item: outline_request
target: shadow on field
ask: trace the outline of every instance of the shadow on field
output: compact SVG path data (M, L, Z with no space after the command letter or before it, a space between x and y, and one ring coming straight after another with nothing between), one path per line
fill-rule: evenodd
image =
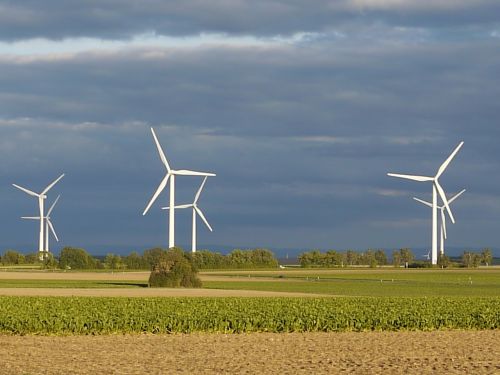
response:
M102 283L98 283L98 285L108 286L110 285L115 286L132 287L147 288L149 284L145 283L141 283L127 282L100 282Z

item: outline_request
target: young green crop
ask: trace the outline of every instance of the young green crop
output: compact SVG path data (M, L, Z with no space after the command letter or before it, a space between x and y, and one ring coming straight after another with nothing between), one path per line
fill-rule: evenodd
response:
M315 332L385 330L391 331L406 330L467 329L500 329L500 298L309 298L305 299L291 298L124 298L54 297L0 297L0 333L15 334L64 334L155 333L180 333L203 332L231 333L254 332Z

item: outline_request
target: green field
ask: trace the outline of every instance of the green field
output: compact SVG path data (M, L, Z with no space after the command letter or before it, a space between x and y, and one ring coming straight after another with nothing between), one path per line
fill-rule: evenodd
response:
M333 271L319 270L303 270L280 272L257 272L251 273L245 272L217 273L221 276L227 276L227 281L206 281L203 287L210 288L254 290L313 293L346 296L390 296L394 297L403 296L415 297L420 296L467 296L500 297L500 269L460 270L372 270L362 269L360 270L337 270ZM242 280L245 276L249 281Z
M462 296L471 297L500 297L500 269L496 268L483 269L421 270L386 269L377 269L323 270L319 269L303 270L263 271L233 271L203 272L202 274L206 279L203 283L203 287L209 289L224 289L310 293L334 296L410 297L422 297L431 296L454 297ZM42 280L5 278L0 280L0 288L141 288L147 286L147 281L128 280L125 272L123 280L109 280L103 275L103 280ZM20 271L15 273L19 275Z
M142 298L68 297L0 297L0 333L13 334L80 334L141 333L186 333L199 332L232 333L257 332L326 332L382 330L386 331L454 329L500 329L500 298L306 298Z
M203 272L203 287L209 289L224 289L311 293L325 295L321 298L273 297L260 298L208 297L189 298L158 297L46 297L0 296L0 333L15 334L60 334L165 333L215 332L220 333L247 332L285 332L397 330L482 329L500 329L500 269L408 270L384 268L380 269L342 269L330 270L318 269L235 271L221 271ZM26 273L25 279L19 270L14 276L4 272L0 281L0 288L146 288L148 274L62 273Z

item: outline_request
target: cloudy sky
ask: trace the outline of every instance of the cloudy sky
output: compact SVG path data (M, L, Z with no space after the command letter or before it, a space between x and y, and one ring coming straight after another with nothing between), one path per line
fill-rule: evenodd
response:
M430 209L411 200L412 196L431 199L431 185L386 177L387 171L432 175L461 140L466 143L440 180L449 195L467 187L467 192L452 205L458 224L449 227L448 247L499 247L500 209L500 104L500 3L495 0L438 0L430 2L403 0L287 0L142 1L90 0L73 3L61 0L11 2L2 0L0 6L0 212L2 245L28 251L37 247L38 224L21 220L19 216L37 214L37 200L12 187L13 182L39 192L62 172L67 174L50 192L48 202L62 195L51 218L62 240L53 249L68 245L84 247L94 254L167 245L167 214L159 208L169 203L166 190L146 216L141 213L166 172L157 154L149 128L154 126L172 167L217 172L207 183L199 204L214 228L214 233L199 225L199 246L347 249L425 247L430 245ZM177 212L176 242L186 247L190 242L190 211ZM177 180L178 202L190 202L201 180L188 176Z

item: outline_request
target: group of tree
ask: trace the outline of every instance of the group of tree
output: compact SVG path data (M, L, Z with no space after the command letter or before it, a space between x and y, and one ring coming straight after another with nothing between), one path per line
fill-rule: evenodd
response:
M468 268L477 267L483 264L487 266L491 265L493 258L491 250L492 249L486 248L480 252L464 251L462 258L462 262L463 266Z
M352 250L348 250L344 252L338 252L334 250L323 252L316 250L301 253L298 258L299 262L302 267L335 267L358 266L362 266L366 265L371 267L375 267L379 265L386 265L388 262L387 257L384 250L374 250L370 249L361 253Z
M137 252L133 252L125 256L109 253L105 257L97 258L92 256L85 249L70 247L64 247L57 258L51 255L45 261L40 262L36 253L24 255L14 250L7 250L0 258L0 262L5 265L35 264L41 263L41 267L55 269L90 270L94 269L123 270L151 270L163 259L165 250L160 248L156 248L145 250L142 255ZM226 255L216 252L204 250L194 253L186 252L185 254L197 269L239 269L262 268L276 268L279 264L273 253L266 249L256 249L244 250L236 249Z
M316 250L301 253L298 258L299 262L302 267L326 267L367 266L372 267L383 266L389 264L387 257L384 250L370 250L361 253L350 250L344 252L340 252L333 250L323 252ZM441 268L447 268L452 266L463 267L477 267L483 264L487 266L492 264L493 258L491 250L487 248L479 252L465 251L459 261L453 261L449 256L443 255L438 256L437 266ZM392 251L392 265L395 267L431 267L430 261L416 261L413 252L407 248Z
M83 269L134 270L152 270L164 255L164 249L154 248L146 250L141 254L137 252L133 252L125 256L109 253L104 257L93 257L85 249L70 247L64 247L58 257L50 256L40 263L37 253L24 254L10 249L5 251L0 257L0 264L7 265L40 264L43 268L85 270ZM279 264L273 253L266 249L257 248L246 250L236 249L226 255L206 250L201 250L194 253L187 252L185 253L196 269L235 269L276 268ZM362 252L351 250L342 252L331 250L324 252L313 250L301 253L298 258L301 267L330 267L365 266L374 267L388 265L389 261L384 250L369 250ZM469 268L492 264L493 258L491 249L486 248L479 252L464 251L460 259L449 257L441 254L438 258L438 266L444 268L455 266ZM401 267L430 266L430 261L416 261L412 251L406 247L392 252L392 266Z

